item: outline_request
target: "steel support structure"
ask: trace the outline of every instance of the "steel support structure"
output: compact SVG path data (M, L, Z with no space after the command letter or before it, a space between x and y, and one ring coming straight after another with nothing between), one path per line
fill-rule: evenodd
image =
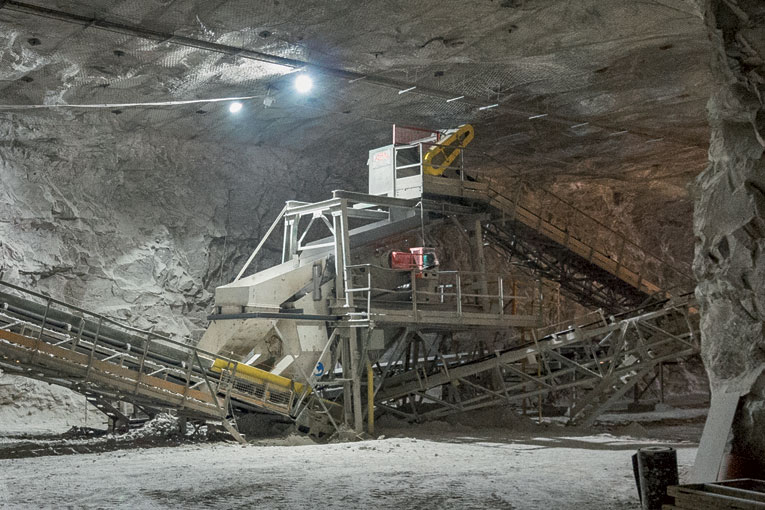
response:
M59 384L112 401L128 401L149 410L173 409L187 417L220 421L236 437L240 437L230 421L237 411L266 410L296 419L307 409L325 416L336 428L344 413L346 423L359 433L372 406L417 421L504 403L514 404L548 395L568 401L571 422L587 422L646 377L659 364L698 352L695 310L688 300L657 304L612 320L601 319L536 339L530 343L498 352L488 352L478 334L467 349L439 348L455 332L531 331L543 325L541 277L559 283L562 291L577 302L616 314L644 305L649 296L670 294L646 277L645 265L666 266L641 251L639 268L625 255L636 246L610 230L614 242L597 245L598 236L586 241L574 235L570 225L560 225L523 204L518 195L511 199L460 172L460 179L423 178L423 196L414 200L336 191L330 199L315 203L289 201L234 279L242 280L271 235L283 224L282 263L304 256L308 262L322 256L333 262L334 296L327 296L332 314L319 316L281 310L213 316L217 319L261 318L302 321L323 321L332 333L321 357L333 369L319 379L307 374L302 389L249 380L237 372L242 363L114 322L106 317L0 282L10 293L30 295L36 305L25 308L9 296L0 317L0 366L17 373ZM434 271L430 274L391 275L386 269L358 259L365 249L449 218L460 227L458 217L472 222L473 239L469 239L477 271ZM524 284L520 277L486 273L483 251L486 245L521 263L534 275ZM370 358L370 340L374 329L384 329L386 350L382 357ZM342 388L342 405L322 399ZM366 360L373 362L377 373L370 378ZM363 385L374 397L362 400ZM333 371L338 364L343 369L339 378ZM226 365L213 371L217 359ZM313 292L327 281L320 279Z
M484 235L491 248L519 263L537 275L560 284L561 291L565 296L586 307L603 309L609 313L621 313L641 306L649 300L650 296L625 283L612 274L598 267L562 246L520 223L507 221L503 223L498 221L485 224Z
M437 351L411 360L407 371L399 355L391 355L383 386L376 393L375 402L378 407L411 420L424 420L501 404L521 405L524 400L530 397L553 395L568 406L569 423L589 423L648 375L652 375L662 362L680 359L699 352L698 317L691 297L678 302L671 301L652 311L640 310L612 320L603 319L545 336L525 345L499 352L477 352L455 357Z

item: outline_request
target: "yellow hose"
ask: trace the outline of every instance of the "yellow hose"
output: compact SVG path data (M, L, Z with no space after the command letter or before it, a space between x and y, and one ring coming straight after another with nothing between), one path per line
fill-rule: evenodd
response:
M369 360L367 360L367 386L368 396L367 394L368 402L368 433L373 436L374 432L374 375L372 366Z

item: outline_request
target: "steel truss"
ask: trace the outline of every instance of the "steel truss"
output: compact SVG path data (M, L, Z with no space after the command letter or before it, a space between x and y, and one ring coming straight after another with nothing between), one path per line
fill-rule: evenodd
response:
M300 421L309 413L337 427L342 418L359 433L363 427L362 386L373 389L366 406L418 421L505 403L520 404L532 397L551 395L568 401L570 421L586 423L650 374L662 362L683 358L698 351L697 319L690 301L671 301L656 309L643 308L615 319L604 318L551 335L534 337L532 328L540 326L542 299L538 282L524 290L517 280L486 273L482 240L506 255L521 260L536 274L560 283L561 289L579 303L616 313L635 308L660 290L658 274L645 269L668 267L644 252L631 264L625 246L637 250L625 237L616 236L616 255L609 253L614 242L600 243L598 235L587 241L572 234L574 224L555 224L544 214L533 212L518 199L508 199L481 182L427 177L423 199L402 199L336 191L331 199L317 203L288 202L235 279L241 280L270 235L283 223L283 262L305 255L309 261L323 257L334 262L334 271L312 276L315 281L301 289L328 300L329 314L313 315L290 309L247 313L245 302L235 314L219 310L212 320L256 318L323 322L331 333L320 357L328 367L343 367L340 378L332 371L320 378L307 373L286 385L255 377L247 378L245 364L147 332L125 326L95 313L1 282L0 305L0 364L3 369L72 388L97 402L118 423L130 422L114 402L131 402L149 413L172 408L181 416L220 422L237 438L242 439L231 422L236 412L268 411ZM397 276L359 259L376 244L449 218L468 217L475 221L476 272L443 272L426 284L410 271L407 285L389 285ZM477 335L467 349L449 345L455 332L504 331L520 327L534 339L512 349L490 353ZM382 358L371 346L373 329L383 329L386 351ZM334 280L333 295L321 297L321 286ZM342 406L329 399L342 396ZM368 366L375 361L377 376Z
M547 193L554 201L543 206L519 186L510 198L489 186L485 201L491 219L485 227L485 235L495 249L527 265L529 269L553 281L559 282L564 293L584 306L603 308L610 313L621 313L645 304L649 300L658 300L692 291L696 281L685 271L677 269L662 258L652 254L621 233L615 231L554 195Z
M576 302L586 307L600 308L610 313L620 313L639 307L651 297L629 285L614 275L602 269L553 241L518 222L497 221L485 224L484 235L490 246L497 251L517 261L521 261L523 265L538 275L560 284L562 293Z
M691 298L678 301L669 301L661 308L650 311L642 309L618 318L602 318L589 324L575 327L534 340L522 346L500 352L488 353L479 347L476 352L450 356L439 350L439 341L430 341L418 332L406 330L389 351L385 368L378 366L379 377L375 393L375 404L378 408L407 419L420 421L501 404L522 405L526 399L553 394L567 403L569 423L591 424L597 416L641 381L651 376L661 363L684 358L699 351L698 320Z

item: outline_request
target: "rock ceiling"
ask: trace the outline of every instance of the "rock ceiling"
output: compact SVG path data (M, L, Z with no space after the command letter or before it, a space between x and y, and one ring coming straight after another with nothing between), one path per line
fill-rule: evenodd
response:
M142 131L171 139L289 148L331 163L337 154L354 154L362 170L368 147L389 142L391 123L439 128L466 122L475 123L478 137L467 157L478 167L543 179L672 179L685 183L705 166L708 141L705 104L709 96L708 45L705 27L695 2L680 0L633 1L491 0L430 2L421 0L347 2L319 0L120 0L8 0L0 4L0 118L24 118L33 128L52 118L59 127L71 122L103 124L116 133ZM121 104L222 98L253 95L239 114L233 117L222 102L149 107L113 106ZM317 82L311 94L300 96L290 87L293 75L304 65ZM112 104L102 109L6 109L12 105ZM262 102L267 94L275 101L268 109Z

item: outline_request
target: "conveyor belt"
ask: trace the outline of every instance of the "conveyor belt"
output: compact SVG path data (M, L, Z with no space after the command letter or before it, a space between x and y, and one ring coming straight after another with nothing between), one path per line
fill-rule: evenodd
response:
M439 352L431 361L427 358L415 368L387 377L377 393L375 401L379 407L411 419L429 419L505 403L519 403L526 398L578 389L578 395L568 408L571 423L589 423L611 404L651 373L659 363L677 360L699 352L698 319L692 296L678 300L669 300L655 310L639 309L615 318L600 320L551 334L524 345L465 362L456 360L449 362ZM408 406L401 406L399 399L416 397L429 403L429 410L410 411ZM442 397L436 397L431 391L442 387ZM493 382L480 384L482 378Z
M106 400L130 402L157 411L172 409L189 418L207 421L220 421L235 437L241 438L230 422L235 412L266 411L294 418L313 401L304 397L310 392L302 385L287 385L274 378L253 379L247 376L249 368L237 362L152 333L135 329L102 316L4 282L0 284L0 343L0 366L8 372L42 380L69 388L89 396L100 396Z
M620 313L639 307L650 299L663 299L671 295L678 295L691 291L695 285L694 280L686 271L678 269L621 234L553 195L541 194L551 200L556 200L556 207L560 209L555 215L520 190L510 198L489 186L485 193L491 218L486 224L484 234L491 247L521 262L537 274L560 284L562 291L575 301L585 306L604 309L610 313Z

